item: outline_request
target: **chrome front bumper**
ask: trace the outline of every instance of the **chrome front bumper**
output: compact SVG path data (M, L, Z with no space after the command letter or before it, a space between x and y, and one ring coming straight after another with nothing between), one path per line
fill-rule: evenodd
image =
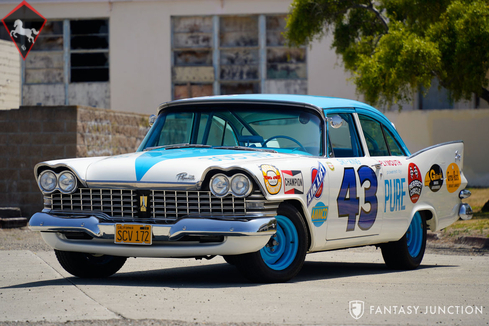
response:
M119 256L152 257L190 257L212 255L234 255L252 252L259 250L266 245L270 237L276 233L276 219L272 217L265 217L248 220L224 220L201 218L192 218L182 219L171 225L163 224L152 224L153 236L153 245L149 246L118 244L114 244L115 222L100 221L96 216L76 217L63 217L46 213L35 213L29 221L29 228L34 231L40 231L45 241L55 249L67 251L87 252L97 254L106 254ZM177 241L184 236L223 236L225 241L214 243L205 243ZM75 240L66 238L64 234L70 232L84 232L92 236L92 240ZM131 222L124 222L124 224L131 224Z

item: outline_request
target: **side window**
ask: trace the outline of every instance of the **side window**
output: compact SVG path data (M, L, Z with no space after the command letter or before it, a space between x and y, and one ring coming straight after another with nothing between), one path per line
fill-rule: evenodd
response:
M206 144L214 146L234 146L238 145L234 132L232 128L228 122L217 116L213 116L208 136Z
M381 123L368 117L363 115L359 115L359 118L366 141L370 156L403 156L404 154L402 149L396 141L394 137L388 129L384 127Z
M359 157L363 155L357 134L354 122L351 114L331 114L327 117L338 115L343 119L343 123L340 127L336 129L328 125L328 147L329 155L333 157Z
M405 156L404 150L403 150L389 130L387 128L383 128L388 145L390 152L391 156Z
M363 115L359 115L359 117L362 128L367 144L367 146L371 156L389 156L389 153L382 129L380 123Z

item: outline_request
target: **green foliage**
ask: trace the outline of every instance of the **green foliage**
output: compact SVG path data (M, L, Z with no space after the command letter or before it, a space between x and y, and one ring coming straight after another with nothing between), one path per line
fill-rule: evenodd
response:
M437 78L440 85L448 89L453 100L470 99L473 93L489 102L489 97L487 73L489 69L489 0L381 0L374 2L363 0L294 0L288 18L285 36L291 46L309 44L330 32L333 37L332 48L342 57L345 69L352 73L358 91L364 94L366 101L372 104L391 105L400 101L409 101L415 91L422 87L429 90L433 78Z

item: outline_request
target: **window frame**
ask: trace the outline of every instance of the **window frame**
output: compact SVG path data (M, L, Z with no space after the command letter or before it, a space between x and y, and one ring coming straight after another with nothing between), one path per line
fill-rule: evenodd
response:
M393 140L396 144L399 149L402 153L402 155L394 155L397 156L407 156L410 154L406 149L405 145L400 143L395 133L393 133L391 129L387 127L387 125L378 119L370 115L363 112L358 113L357 111L357 117L359 126L362 131L362 136L365 143L364 145L365 149L368 153L369 156L374 158L377 157L384 157L382 156L372 156L369 149L364 133L364 129L360 117L362 116L375 122L379 124L382 133L382 137L386 146L388 154L387 156L393 156L386 135L386 129L391 135Z

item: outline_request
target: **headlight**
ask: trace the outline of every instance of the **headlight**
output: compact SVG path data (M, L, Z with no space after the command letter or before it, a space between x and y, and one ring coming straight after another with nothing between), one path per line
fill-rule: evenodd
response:
M51 171L47 170L47 171L42 172L40 176L39 177L39 185L42 191L46 193L48 193L53 192L56 188L57 182L57 178L55 173Z
M216 174L211 178L210 183L210 189L212 193L216 196L221 197L225 196L229 191L229 180L225 175L221 174Z
M251 183L249 179L245 175L241 174L237 174L232 177L231 182L231 190L234 195L238 197L243 197L247 195L251 192Z
M58 185L61 191L65 193L71 193L75 190L76 186L76 178L71 172L65 171L59 175L58 181Z

